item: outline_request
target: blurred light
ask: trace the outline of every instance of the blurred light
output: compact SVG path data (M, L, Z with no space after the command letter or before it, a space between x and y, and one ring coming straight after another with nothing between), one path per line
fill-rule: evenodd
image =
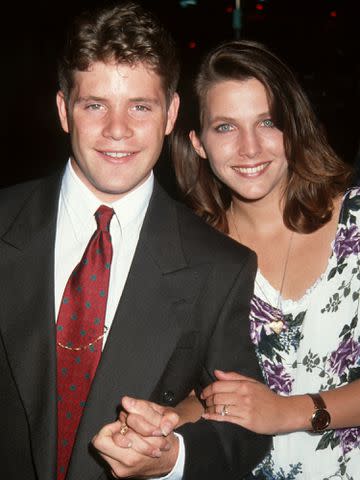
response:
M197 46L195 41L190 41L188 44L188 48L193 49L197 48L195 47Z
M232 6L228 6L225 8L225 12L228 13L232 13L234 9Z
M185 8L189 6L196 6L197 4L197 0L180 0L180 2L179 2L181 7Z
M335 10L330 12L330 16L333 18L336 18L337 17L337 13Z
M256 4L256 8L258 11L262 11L264 10L264 6L262 4L258 3Z

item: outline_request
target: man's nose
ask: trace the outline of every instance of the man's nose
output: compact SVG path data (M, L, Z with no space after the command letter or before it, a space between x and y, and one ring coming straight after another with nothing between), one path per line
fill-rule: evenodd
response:
M130 124L130 120L124 113L116 111L118 112L109 112L108 116L107 116L103 131L103 135L108 138L115 140L120 140L124 138L130 137L132 134L132 130Z

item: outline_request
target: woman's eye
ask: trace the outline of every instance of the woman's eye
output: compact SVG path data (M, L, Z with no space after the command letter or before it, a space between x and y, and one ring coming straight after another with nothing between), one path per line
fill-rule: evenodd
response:
M271 128L274 127L274 122L270 119L266 119L262 121L262 125L265 127Z
M228 132L233 130L233 129L232 125L228 124L223 124L216 126L215 129L217 132L222 133Z

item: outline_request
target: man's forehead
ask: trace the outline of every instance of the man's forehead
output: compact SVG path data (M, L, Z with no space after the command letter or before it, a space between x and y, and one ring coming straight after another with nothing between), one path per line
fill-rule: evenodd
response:
M81 95L83 90L101 90L105 85L107 89L111 85L120 87L122 85L129 89L138 89L138 95L143 96L148 92L158 96L167 98L167 91L164 80L156 71L153 66L146 62L138 62L134 63L109 61L105 62L101 61L95 61L90 64L86 70L75 70L73 73L73 79L70 97Z
M81 82L84 78L88 81L102 77L105 81L106 76L113 75L114 71L119 77L119 79L126 79L130 77L134 77L136 75L140 75L144 77L144 82L149 81L153 84L158 84L161 88L163 85L163 79L152 65L146 62L141 62L131 63L127 62L101 61L96 61L89 64L87 68L83 70L73 70L73 84Z
M96 60L89 63L86 68L80 70L76 69L73 72L74 75L80 74L85 72L87 73L91 73L98 70L102 67L104 68L109 67L117 70L120 72L125 70L134 71L140 70L145 71L150 75L158 77L160 79L161 77L158 72L157 66L148 61L132 61L122 60L118 61L111 58L106 60Z
M149 97L160 100L167 95L163 80L159 74L153 70L154 68L143 62L139 62L131 64L123 62L106 62L98 61L90 64L86 70L78 70L74 71L72 86L70 96L74 101L79 97L87 96L100 97L113 94L117 94L122 96L125 94L135 98L144 98Z

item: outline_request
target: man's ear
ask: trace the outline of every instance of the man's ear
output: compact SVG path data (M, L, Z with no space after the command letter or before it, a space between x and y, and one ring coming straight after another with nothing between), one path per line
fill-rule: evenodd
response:
M57 108L60 121L62 127L65 132L69 133L69 129L68 114L67 110L65 97L62 91L58 91L56 98Z
M180 103L180 99L178 94L175 92L172 98L168 109L167 116L167 122L166 124L165 135L167 135L171 133L174 127L177 117Z
M191 130L189 134L189 137L194 149L199 156L204 159L207 159L207 155L204 149L201 141L194 130Z

